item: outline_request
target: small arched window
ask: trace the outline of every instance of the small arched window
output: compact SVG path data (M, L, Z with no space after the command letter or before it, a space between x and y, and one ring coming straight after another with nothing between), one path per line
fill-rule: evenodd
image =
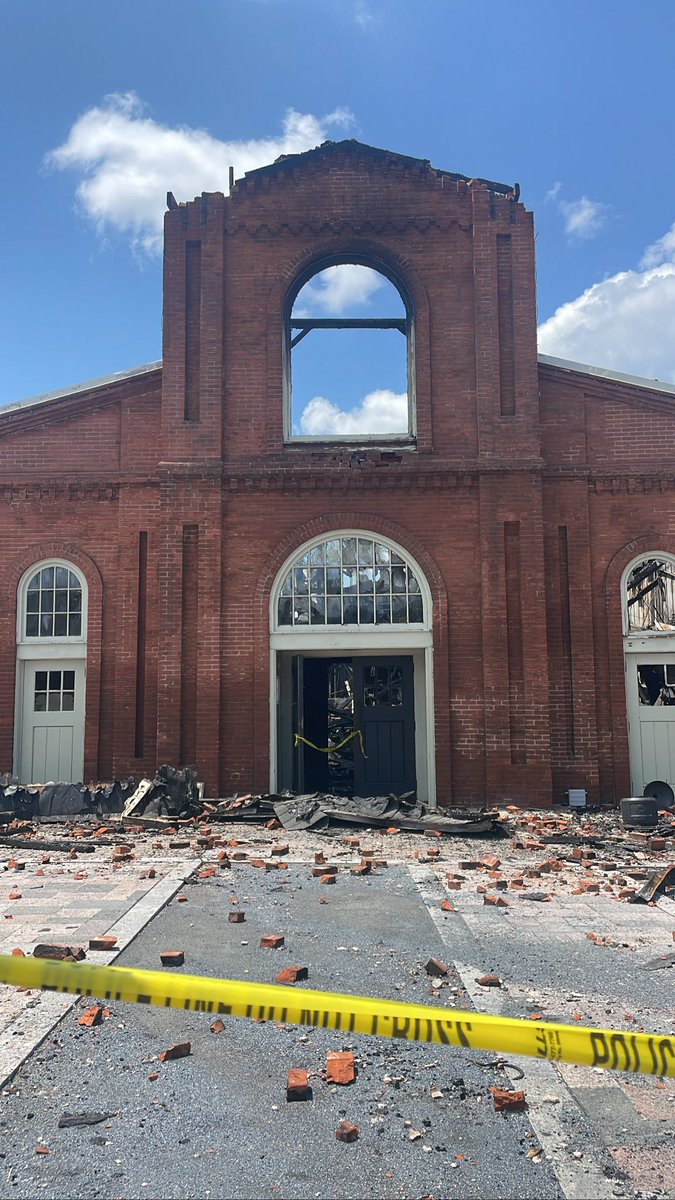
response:
M381 270L360 261L324 261L302 276L288 297L285 324L286 390L285 439L290 440L410 442L415 438L412 305L403 285Z
M675 560L665 555L653 554L642 558L632 566L626 579L626 628L628 633L675 633Z
M416 568L391 545L368 537L349 534L329 537L302 551L290 565L282 577L276 603L276 624L279 629L291 627L362 626L423 625L425 620L424 594Z
M18 636L21 642L35 642L75 640L82 641L86 635L86 585L80 575L71 564L55 560L32 568L24 578L20 591Z

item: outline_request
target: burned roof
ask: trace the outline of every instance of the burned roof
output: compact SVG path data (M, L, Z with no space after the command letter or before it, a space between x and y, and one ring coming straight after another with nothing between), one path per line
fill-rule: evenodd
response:
M432 166L430 160L405 155L385 149L371 146L354 139L345 139L337 142L326 141L317 147L303 152L281 155L272 163L246 172L244 178L254 180L280 173L287 169L312 163L318 160L346 154L378 161L382 164L401 167L419 173L429 173L439 178L443 177L458 182L470 183L474 181L481 183L493 192L504 195L519 195L519 185L502 183L476 177L446 171Z

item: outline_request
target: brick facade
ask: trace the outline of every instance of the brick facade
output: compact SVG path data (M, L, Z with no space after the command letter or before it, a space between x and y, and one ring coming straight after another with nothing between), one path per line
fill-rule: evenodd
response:
M548 805L571 787L587 787L590 800L610 804L630 793L620 594L621 572L642 547L675 552L674 475L670 452L675 431L675 396L537 359L533 219L509 188L435 171L429 164L346 142L281 160L238 181L229 199L213 193L168 210L165 229L163 365L0 413L0 537L4 564L0 613L0 769L10 769L13 754L17 585L29 564L54 555L77 564L89 583L89 613L85 779L142 774L161 762L195 762L210 795L269 788L269 597L275 575L290 553L310 537L339 528L362 528L393 539L421 564L432 592L433 613L437 802L468 805L492 800ZM323 260L372 262L400 278L414 306L417 434L415 448L283 442L284 302L298 276Z

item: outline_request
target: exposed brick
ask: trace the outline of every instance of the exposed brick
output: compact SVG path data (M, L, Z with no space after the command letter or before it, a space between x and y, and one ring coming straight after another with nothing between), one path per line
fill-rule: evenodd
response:
M308 976L308 968L301 966L290 966L282 969L276 976L276 982L280 984L293 984L300 981L307 980Z
M434 958L430 958L427 962L425 966L426 973L431 976L440 977L447 975L449 971L448 967L438 959Z
M358 1125L342 1120L339 1124L336 1130L336 1139L340 1141L350 1143L358 1140L360 1131Z
M288 1071L288 1075L286 1095L288 1101L304 1101L311 1098L311 1091L308 1074L304 1069L293 1068Z
M160 952L160 960L163 966L178 967L184 965L184 952L171 950Z
M260 948L269 948L278 949L283 947L285 939L283 935L273 935L269 934L262 937L260 941Z
M356 1077L356 1068L354 1054L348 1051L342 1052L328 1052L326 1070L326 1082L335 1084L346 1085L353 1083Z
M191 1042L186 1042L173 1045L160 1053L159 1058L161 1062L179 1059L191 1055Z
M116 948L118 940L116 936L110 935L103 935L89 939L88 947L90 951L111 951Z

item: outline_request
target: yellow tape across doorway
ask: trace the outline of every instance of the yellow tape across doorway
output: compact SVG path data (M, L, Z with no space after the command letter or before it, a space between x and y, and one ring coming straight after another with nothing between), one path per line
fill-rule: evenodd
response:
M431 1006L290 987L82 963L67 963L0 955L0 983L87 996L112 1001L124 1001L192 1011L318 1027L333 1030L492 1051L502 1056L521 1055L637 1073L675 1077L675 1037L616 1031L486 1015Z
M323 748L317 746L312 742L297 733L295 734L294 749L302 742L311 748L323 753L329 754L339 750L349 743L353 739L358 738L360 743L361 752L364 758L368 758L365 751L363 738L361 730L353 730L342 742L335 746L331 746Z

